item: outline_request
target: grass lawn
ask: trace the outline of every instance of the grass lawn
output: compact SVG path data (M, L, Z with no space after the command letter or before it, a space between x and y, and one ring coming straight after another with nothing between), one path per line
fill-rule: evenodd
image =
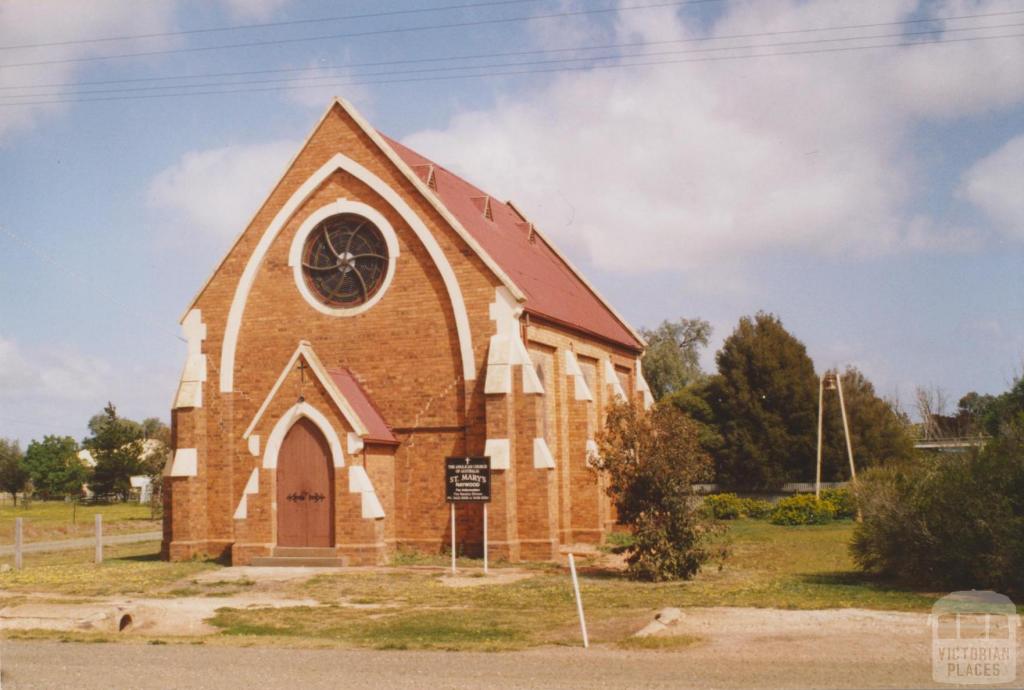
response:
M507 585L452 588L444 585L441 573L407 569L384 572L326 574L292 587L290 594L318 599L325 606L277 610L222 610L212 622L229 635L294 640L322 640L340 644L380 648L505 650L548 644L578 644L579 636L571 585L564 568L551 564L530 567L534 576ZM846 549L853 523L839 522L824 526L780 527L762 521L742 520L732 522L727 540L733 553L721 566L711 565L693 581L655 584L633 582L594 559L583 560L581 587L592 641L629 645L627 638L663 607L742 606L815 609L848 607L926 611L940 594L902 590L869 580L855 571Z
M150 506L133 503L120 503L101 505L78 506L60 501L32 501L27 508L20 504L16 507L8 503L0 505L0 543L13 544L15 517L23 518L23 537L25 542L48 541L92 536L94 532L94 515L102 513L104 534L109 535L160 530L160 519L153 520Z

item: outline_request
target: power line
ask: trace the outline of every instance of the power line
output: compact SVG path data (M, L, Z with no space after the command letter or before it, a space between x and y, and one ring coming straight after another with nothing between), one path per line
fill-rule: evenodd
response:
M16 63L0 65L1 69L90 62L119 59L255 47L327 40L419 32L455 28L466 28L487 25L512 23L557 18L571 17L595 14L711 3L724 0L673 0L642 5L619 7L610 7L505 18L497 18L400 28L382 29L336 34L251 41L238 43L133 52L129 53Z
M0 91L33 88L55 88L79 86L105 85L207 78L219 78L305 72L326 69L350 69L354 68L455 61L507 57L517 57L542 54L631 48L664 45L780 36L874 28L1008 16L1024 14L1024 10L902 20L898 21L783 30L716 36L694 37L679 39L610 44L595 46L579 46L506 52L412 58L398 60L351 63L343 65L333 64L293 68L282 68L182 75L170 75L26 85L0 85ZM1002 25L992 25L984 27L970 27L975 29L998 28Z
M8 103L0 103L0 108L65 103L104 102L209 95L223 95L259 93L342 86L381 85L509 76L610 69L706 62L731 61L771 57L822 54L891 48L936 46L956 43L1024 37L1024 33L958 38L929 41L898 42L866 46L850 46L742 55L717 56L671 60L660 60L614 64L557 67L541 69L513 70L470 74L431 76L378 80L354 80L327 82L320 84L234 89L222 89L203 91L71 99L62 99Z
M964 27L883 34L851 36L735 46L721 46L683 50L669 50L627 55L595 55L582 57L473 65L465 65L371 72L363 74L348 75L349 78L359 78L408 74L427 74L431 73L558 64L586 61L657 57L727 51L800 46L912 37L948 33L1022 27L1024 22L978 27ZM174 89L195 89L222 86L239 86L280 83L293 84L298 81L309 81L338 80L336 75L291 79L260 79L222 83L215 82L113 89L95 89L83 91L55 92L43 94L20 94L0 97L5 98L36 98L43 97L62 98L83 95L134 93ZM7 101L11 103L20 103L23 101ZM182 95L190 93L183 90Z
M521 4L533 2L543 2L549 0L490 0L482 2L461 4L427 8L418 8L367 13L247 24L177 30L172 31L78 39L0 46L0 50L9 50L30 49L133 40L170 37L211 33L302 25L328 23L340 21L418 14Z

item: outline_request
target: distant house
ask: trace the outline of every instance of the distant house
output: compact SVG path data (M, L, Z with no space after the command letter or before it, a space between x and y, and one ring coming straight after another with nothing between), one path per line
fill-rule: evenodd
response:
M554 559L561 543L600 542L615 520L604 486L588 464L607 409L615 399L649 401L651 395L639 368L644 342L515 204L500 201L443 167L374 130L350 104L333 102L271 193L186 310L182 324L189 352L172 411L173 461L165 481L164 553L172 559L228 554L235 565L301 548L356 563L380 563L399 547L438 552L451 537L444 481L445 456L489 456L494 471L488 535L492 554L509 559ZM477 550L483 538L480 506L460 508L456 533L462 549Z
M152 478L145 475L130 476L131 487L139 491L139 499L141 503L149 503L152 499ZM142 459L146 459L156 454L162 454L166 452L166 447L161 441L154 439L143 439ZM83 448L77 452L78 459L85 465L91 469L96 467L96 460L89 450ZM86 483L83 487L83 491L88 498L94 495Z

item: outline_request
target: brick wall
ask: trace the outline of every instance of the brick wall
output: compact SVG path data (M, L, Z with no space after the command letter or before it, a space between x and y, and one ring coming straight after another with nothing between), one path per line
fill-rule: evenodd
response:
M544 354L544 380L550 390L541 403L522 392L521 375L511 395L489 396L482 391L488 342L496 327L487 310L500 283L478 257L340 106L336 106L325 116L286 173L195 300L208 330L202 348L209 366L202 407L173 412L174 446L199 450L197 477L168 477L164 553L174 559L234 548L234 559L246 560L269 550L274 542L273 471L259 469L260 494L248 498L248 517L243 521L232 518L252 469L261 466L261 457L254 457L243 434L301 340L307 340L326 366L351 368L400 440L398 448L370 448L345 462L363 462L387 514L383 521L351 520L358 496L347 493L347 473L336 472L336 537L360 563L383 559L396 548L406 547L435 552L444 549L450 536L443 484L443 460L448 455L481 454L487 438L509 438L512 446L512 469L496 473L490 515L490 540L496 557L552 558L559 542L600 539L600 530L611 518L598 479L584 469L581 452L606 404L607 386L598 384L593 404L573 401L560 353L570 347L632 370L632 354L552 325L531 325L527 335ZM395 230L400 250L393 281L375 307L351 318L324 315L307 304L296 288L287 254L298 229L312 212L340 198L360 201L382 213ZM337 170L303 203L271 243L248 296L235 354L233 393L219 393L220 362L228 312L243 269L272 219L296 190L336 152L342 152L378 176L410 205L437 241L456 275L468 311L477 380L464 380L453 311L441 275L413 230L376 192L350 174ZM255 432L264 442L280 415L295 403L299 391L332 421L343 440L350 429L319 384L290 373ZM464 551L477 551L482 538L481 510L478 506L459 509L458 537ZM533 441L545 420L550 447L556 458L556 470L533 468Z

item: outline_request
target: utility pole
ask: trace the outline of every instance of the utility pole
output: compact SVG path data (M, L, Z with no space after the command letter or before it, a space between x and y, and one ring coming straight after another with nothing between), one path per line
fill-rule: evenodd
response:
M821 376L819 384L819 400L816 473L815 494L816 498L820 498L821 472L822 466L824 391L829 390L836 390L838 394L843 425L845 441L850 469L851 483L856 483L856 472L848 420L842 388L841 377L836 370L828 370Z

